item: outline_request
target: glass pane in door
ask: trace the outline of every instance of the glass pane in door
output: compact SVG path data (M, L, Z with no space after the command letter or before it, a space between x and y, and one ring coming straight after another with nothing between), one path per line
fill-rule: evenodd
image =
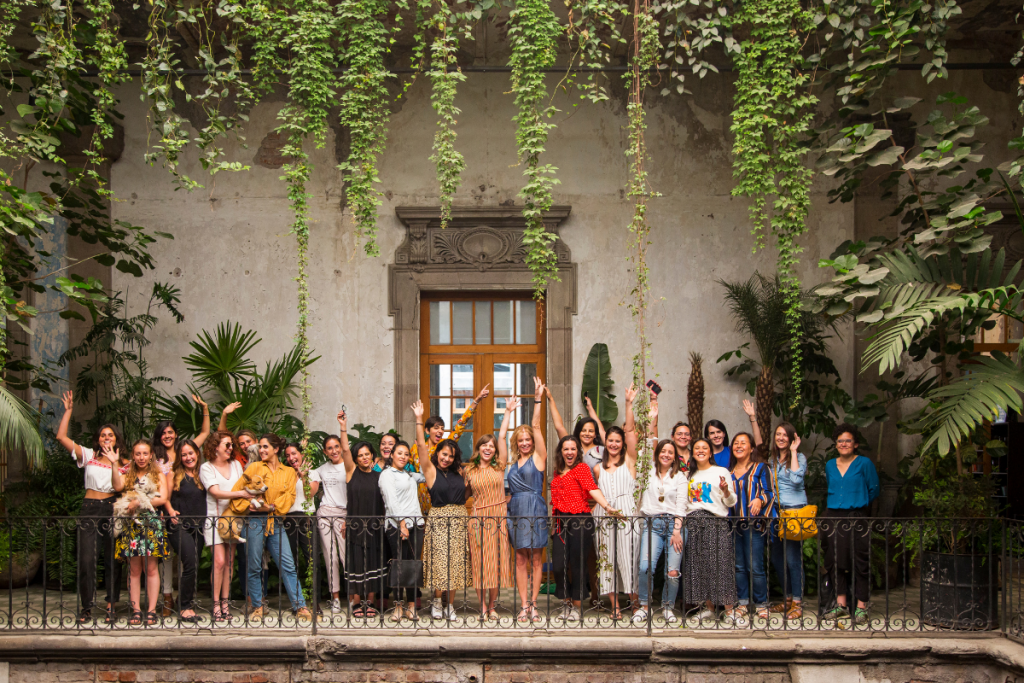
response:
M494 398L493 433L497 439L507 404L515 398L520 398L520 406L513 416L506 438L510 438L512 430L521 424L531 424L534 404L534 385L533 378L536 374L536 363L495 363L493 367Z

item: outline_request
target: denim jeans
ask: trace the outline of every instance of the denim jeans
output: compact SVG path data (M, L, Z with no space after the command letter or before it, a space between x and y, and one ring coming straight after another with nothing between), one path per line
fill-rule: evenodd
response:
M649 592L653 586L653 572L663 551L667 552L665 568L665 580L661 602L664 607L671 607L675 602L680 582L679 569L681 562L681 552L675 550L670 541L675 525L675 517L668 515L664 515L652 518L647 518L641 532L639 571L639 598L641 605L650 606ZM676 576L670 576L669 571L676 571Z
M756 520L739 518L734 521L735 527L735 540L734 545L737 594L739 606L750 604L751 576L753 577L753 599L756 607L766 607L768 602L768 587L765 560L766 531L758 526Z
M778 525L774 524L772 530L770 546L771 562L780 584L786 597L801 601L802 595L803 572L802 563L802 541L793 541L781 539L778 535Z
M296 568L289 542L283 528L284 517L278 517L273 520L273 533L264 535L268 519L266 515L251 515L246 519L247 535L246 549L247 561L247 585L253 608L260 607L263 599L262 574L262 557L265 546L279 568L282 581L293 609L305 607L305 601L299 586Z

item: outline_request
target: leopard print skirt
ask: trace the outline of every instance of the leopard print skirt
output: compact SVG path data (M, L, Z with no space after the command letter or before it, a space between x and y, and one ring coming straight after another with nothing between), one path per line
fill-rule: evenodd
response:
M427 518L423 550L425 577L425 588L436 590L459 590L471 585L467 569L467 557L468 553L467 530L468 517L465 505L449 505L431 508Z

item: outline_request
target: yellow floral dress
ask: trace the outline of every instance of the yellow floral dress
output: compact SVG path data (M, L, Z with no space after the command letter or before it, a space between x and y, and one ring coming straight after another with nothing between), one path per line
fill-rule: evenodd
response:
M475 411L476 403L474 400L453 427L450 432L445 438L457 441L466 429ZM418 496L423 514L426 515L431 507L429 492L425 483L420 483L418 489ZM417 445L413 444L411 448L412 463L415 467L417 472L422 472ZM428 437L427 443L428 447L427 458L431 457L436 449L436 444L431 444Z

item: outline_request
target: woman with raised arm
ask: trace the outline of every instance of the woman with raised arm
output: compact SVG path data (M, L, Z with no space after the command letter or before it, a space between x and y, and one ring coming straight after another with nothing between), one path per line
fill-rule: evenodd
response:
M729 469L715 465L711 442L700 438L692 444L692 454L688 477L688 489L684 577L684 598L687 603L705 603L705 608L699 614L699 620L714 618L716 605L723 605L727 612L721 624L728 626L742 626L744 622L737 618L734 608L737 598L735 574L735 559L732 534L728 520L729 510L738 500L733 487Z
M78 467L85 470L85 495L79 515L78 558L78 583L81 601L81 610L77 618L78 624L92 623L96 588L96 571L99 554L97 543L102 543L107 590L106 595L106 621L111 624L115 618L115 608L120 596L120 564L114 561L114 534L111 523L116 496L111 480L111 470L127 463L123 458L130 455L113 423L103 425L95 432L92 448L78 445L68 434L74 404L72 391L67 391L61 396L65 411L56 434L57 441L70 452ZM104 454L105 450L113 454L110 459Z
M200 478L200 448L193 440L183 440L178 445L179 456L175 461L172 471L166 476L166 490L170 492L165 508L168 515L167 538L181 562L179 581L179 621L189 623L197 623L197 618L194 608L197 584L198 565L204 546L204 530L207 507L206 493Z
M328 461L310 473L310 483L324 494L317 512L317 527L321 542L321 548L327 567L329 588L331 592L331 612L339 615L342 611L340 600L341 571L346 559L345 527L348 503L347 485L349 472L355 470L347 439L347 417L342 410L337 416L340 432L337 436L329 436L325 439L324 451Z
M774 478L774 488L778 495L779 510L798 509L808 505L804 481L807 470L807 459L799 450L801 440L792 424L784 421L776 428L769 458L768 466ZM770 548L771 562L784 593L784 602L771 608L772 612L785 613L787 620L802 618L803 552L803 542L782 539L776 527L770 535Z
M115 543L115 555L118 560L129 564L129 591L132 613L129 624L135 626L142 625L144 617L146 625L155 626L160 621L155 613L160 584L157 560L166 556L168 551L163 522L155 510L167 503L166 481L154 463L150 443L140 439L132 447L132 458L127 466L111 470L114 491L132 494L123 517L118 516L114 523L120 532ZM144 615L140 609L141 579L143 572L146 576L148 608Z
M464 478L472 494L473 508L468 530L472 575L470 579L480 599L481 621L495 621L499 619L495 606L500 588L513 587L512 574L512 556L507 524L507 507L503 473L507 464L507 451L504 458L499 454L498 442L492 434L486 434L476 441L474 456L464 471ZM517 398L506 402L502 432L506 431L512 414L520 405Z
M499 456L511 462L506 471L506 493L511 496L508 503L508 525L510 538L515 552L517 584L522 606L517 618L520 623L539 622L543 619L535 605L540 589L544 551L548 542L548 509L543 497L544 474L546 467L546 448L540 425L541 404L546 389L538 377L534 377L535 389L535 401L531 425L519 425L512 432L511 445L515 458L509 458L506 437L509 420L503 421L498 440Z
M398 441L392 454L391 464L380 476L379 483L385 506L385 533L391 549L391 555L396 561L419 560L422 550L424 522L417 492L417 485L425 482L424 476L418 472L407 472L404 468L410 457L410 447L403 441ZM415 584L395 586L395 610L389 618L399 623L404 617L415 621L418 617L415 610L416 588ZM402 594L404 589L406 599L403 610Z
M238 498L253 499L246 490L234 491L233 487L243 474L243 467L234 457L234 438L230 432L218 431L203 445L203 453L205 461L199 469L200 480L207 493L206 504L207 523L204 528L205 544L213 548L212 584L213 588L213 619L218 622L230 619L229 604L230 591L236 544L223 539L218 532L218 523L228 507L230 500Z
M618 603L618 592L626 592L634 603L638 600L637 566L639 558L640 534L635 525L636 505L635 501L637 452L632 405L637 393L635 385L626 390L626 415L624 428L613 426L606 431L604 461L593 469L597 484L606 499L625 519L609 518L599 506L593 511L597 528L597 549L600 591L610 597L613 620L618 621L623 617Z
M585 407L589 416L576 423L572 433L580 444L583 452L582 459L588 466L592 468L602 463L604 455L604 446L605 430L596 413L589 396L584 398ZM554 398L549 389L545 386L545 395L551 410L553 423L560 440L570 433L565 427Z
M346 472L347 502L345 525L346 559L345 566L348 594L352 615L357 618L372 618L379 615L374 606L375 592L384 577L384 565L380 540L383 535L385 506L380 487L381 473L373 467L377 459L372 445L365 441L358 441L350 450L347 438L347 418L343 410L338 413L340 437L327 437L340 440Z
M414 442L412 449L412 462L415 471L423 472L423 460L432 457L435 450L445 437L445 423L443 418L439 416L432 416L426 419L423 426L426 434L426 458ZM448 438L456 442L468 426L477 407L489 394L489 383L481 391L457 422L453 426ZM425 513L429 510L430 506L429 494L425 485L419 489L420 504Z
M425 587L434 590L431 612L432 619L445 619L454 621L457 617L453 601L453 592L465 588L467 584L466 567L467 539L466 483L461 470L462 466L461 451L456 441L447 438L437 445L431 458L421 462L431 500L424 540ZM424 408L421 401L416 401L412 406L416 421L417 448L422 452L425 448L423 422ZM442 597L447 599L447 606L442 606Z
M178 457L178 432L171 421L166 420L157 423L153 436L150 442L155 463L165 477L169 475ZM178 560L169 553L162 562L163 592L164 602L162 616L167 617L173 615L173 572ZM193 439L197 447L201 447L207 439L210 433L210 417L208 404L196 395L192 394L193 400L202 407L203 419L200 434Z

